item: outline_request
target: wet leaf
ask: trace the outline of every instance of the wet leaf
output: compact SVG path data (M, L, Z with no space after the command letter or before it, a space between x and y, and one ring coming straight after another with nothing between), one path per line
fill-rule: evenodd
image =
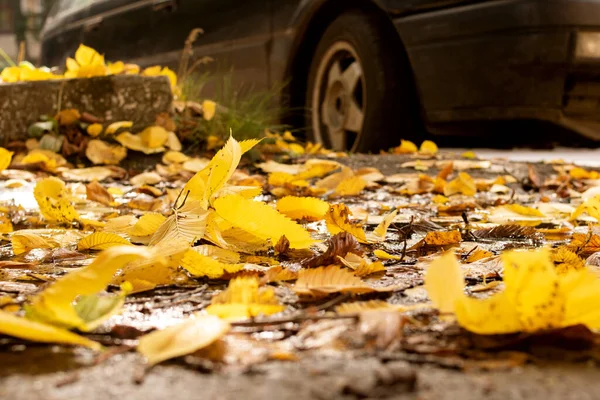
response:
M105 250L111 247L126 245L132 244L126 239L118 235L113 233L101 232L96 232L87 236L80 240L77 246L77 250L97 250L95 251Z
M279 304L272 287L260 287L258 278L254 277L239 277L231 280L226 290L213 297L211 304L205 309L208 314L215 315L225 319L242 319L264 315L269 315L283 311L285 307Z
M96 350L100 350L101 346L100 344L83 337L70 332L67 330L55 327L54 326L20 317L4 311L0 311L0 333L11 336L35 342L68 344L84 346Z
M196 314L177 324L161 330L155 331L142 337L139 342L137 350L145 356L149 365L153 365L169 359L189 354L208 346L226 334L230 328L230 324L217 317Z
M152 252L145 248L130 246L116 246L103 251L87 266L72 272L50 284L47 288L32 298L27 310L29 317L35 320L53 324L57 326L69 328L76 328L86 331L89 327L88 323L93 325L95 321L86 321L81 318L73 304L78 296L95 295L106 287L117 271L125 267L128 263L141 258L149 258L153 256Z
M310 247L315 241L311 238L309 233L300 225L294 222L267 205L263 203L246 199L238 195L229 195L227 196L218 198L214 203L214 207L219 216L224 219L232 225L250 233L264 240L270 240L273 245L278 242L281 237L285 235L290 243L290 247L300 249Z
M312 269L302 270L298 271L298 278L293 289L297 294L318 297L322 297L332 293L342 293L361 294L373 292L376 290L367 285L358 277L352 272L345 268L334 265L325 267L320 267Z
M70 194L67 190L63 181L54 177L49 177L38 181L34 189L34 196L38 204L43 217L49 221L62 222L70 222L80 218L70 201Z
M472 236L478 239L532 239L537 237L537 232L535 228L528 226L523 226L516 224L503 224L487 228L482 228L471 231L470 232Z

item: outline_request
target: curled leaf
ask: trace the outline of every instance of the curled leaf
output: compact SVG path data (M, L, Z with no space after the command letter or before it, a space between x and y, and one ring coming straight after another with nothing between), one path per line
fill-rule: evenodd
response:
M49 177L38 181L34 189L34 196L39 206L41 214L49 221L64 222L70 222L79 218L79 215L69 200L70 195L66 188L65 183L60 179L53 177Z

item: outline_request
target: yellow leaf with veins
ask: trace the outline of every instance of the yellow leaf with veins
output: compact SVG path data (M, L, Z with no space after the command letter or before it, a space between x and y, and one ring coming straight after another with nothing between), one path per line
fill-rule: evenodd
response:
M137 221L131 228L128 233L132 236L140 237L153 235L165 221L166 219L162 214L156 213L147 213L142 216Z
M78 250L104 250L115 246L128 245L132 244L128 240L118 235L113 233L101 232L96 232L87 236L80 240L77 246Z
M321 267L309 269L303 269L298 272L298 278L294 286L294 291L300 295L307 295L315 297L323 297L333 293L346 293L359 294L375 292L376 290L365 283L351 271L336 265L332 265L327 267Z
M11 242L14 254L18 255L34 249L47 248L56 248L60 246L60 245L56 240L31 233L25 232L17 232L11 236Z
M337 186L334 191L333 196L343 196L341 197L350 196L354 196L359 195L366 186L367 182L359 176L352 176L341 181Z
M364 243L368 242L366 235L362 227L362 223L354 223L349 220L349 216L352 215L349 209L343 204L335 204L330 206L328 213L325 216L326 225L330 233L334 235L343 231L352 234L359 242Z
M254 277L240 277L230 281L228 288L224 291L213 297L211 304L205 309L208 314L215 315L227 319L242 319L254 317L261 315L270 315L282 311L286 308L278 302L272 287L260 287L258 278Z
M56 177L49 177L38 181L34 189L34 196L38 204L43 217L49 221L64 222L70 222L79 218L79 215L69 200L70 194L67 190L64 182Z
M149 365L153 365L172 358L181 356L192 353L213 343L227 333L231 326L226 322L217 317L196 314L177 324L161 330L155 331L140 338L137 350L146 357Z
M232 225L252 234L264 240L270 240L273 245L277 243L284 234L289 241L291 248L308 248L315 242L311 237L308 231L300 225L281 214L271 207L263 203L246 199L238 195L231 195L217 198L214 203L214 207L218 215Z
M200 202L196 200L187 200L185 204L178 209L175 209L173 214L162 223L154 233L150 241L150 245L154 245L160 242L174 240L184 240L190 244L203 238L205 233L208 211L202 207Z
M100 350L101 346L100 344L83 337L70 332L67 330L55 327L54 326L20 317L4 311L0 311L0 333L26 340L45 343L56 343L85 346L95 350Z

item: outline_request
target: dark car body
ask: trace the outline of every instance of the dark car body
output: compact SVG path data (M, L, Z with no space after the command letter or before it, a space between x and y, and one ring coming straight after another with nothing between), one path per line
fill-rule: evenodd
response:
M194 56L211 56L222 69L233 68L241 79L265 89L288 81L286 96L292 104L303 105L307 72L313 53L327 25L347 8L357 8L382 15L382 22L394 37L390 55L406 51L424 121L432 130L443 131L445 124L468 121L535 119L549 121L572 129L589 137L600 138L600 58L577 59L574 52L580 32L600 31L600 0L244 0L59 0L43 31L42 64L61 66L67 55L72 55L80 42L104 52L107 59L128 61L145 66L158 64L176 66L185 40L193 28L203 29L194 46Z

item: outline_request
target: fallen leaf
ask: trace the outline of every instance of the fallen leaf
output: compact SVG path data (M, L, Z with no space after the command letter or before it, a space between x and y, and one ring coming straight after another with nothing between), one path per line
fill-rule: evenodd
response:
M155 331L140 338L137 349L141 354L145 356L149 365L153 365L169 359L189 354L206 347L218 340L228 332L230 328L229 323L217 317L196 314L188 318L184 321L161 330Z
M354 275L362 278L376 273L385 272L385 268L381 262L371 262L365 258L350 252L344 257L337 256L342 263L344 265L350 268L354 271Z
M175 209L173 214L162 223L153 235L150 241L150 245L154 245L160 242L178 239L184 240L191 244L195 241L203 238L206 228L206 224L208 212L201 205L199 201L193 200L188 200L185 204L178 209Z
M333 196L347 197L348 196L355 196L359 195L366 186L367 182L363 178L359 176L352 176L341 181L336 187L334 191Z
M378 226L374 230L372 233L367 233L366 236L369 242L372 243L382 242L385 241L388 229L394 220L396 216L398 211L395 210L390 213L386 215Z
M153 235L166 220L167 218L161 214L157 213L146 213L139 218L135 224L131 228L128 232L130 236L142 237L149 236Z
M423 240L426 245L435 246L443 246L455 244L459 244L462 238L459 230L453 230L451 231L436 231L428 232Z
M390 254L385 251L380 249L377 249L373 251L373 252L376 257L383 260L402 260L402 256L400 255L396 255Z
M302 270L298 271L298 278L293 289L298 295L306 295L316 297L323 297L332 293L346 293L357 294L370 293L377 290L365 284L362 280L347 269L336 265L331 266Z
M99 136L103 131L104 129L101 123L94 123L92 124L91 124L87 127L86 131L90 136L95 137Z
M70 196L63 181L54 177L48 177L38 181L34 189L34 196L38 204L43 217L49 221L62 222L71 222L79 218L79 215L69 200Z
M86 195L88 200L95 201L99 203L104 205L109 206L114 203L114 199L112 195L100 184L96 180L86 185Z
M422 143L419 150L420 153L434 155L438 152L438 147L434 142L429 140L426 140L422 142Z
M600 252L600 235L592 234L574 233L571 242L568 246L569 250L581 256L585 257L589 256L594 253Z
M368 242L366 235L362 227L362 223L354 223L349 220L349 216L352 215L350 211L346 205L341 203L331 205L325 217L326 224L329 231L332 235L342 232L346 232L354 236L359 242L364 243Z
M312 197L303 197L287 196L277 200L277 211L286 216L292 219L298 220L315 221L323 219L329 208L329 204L322 200Z
M301 249L310 247L315 241L311 238L309 233L300 225L284 216L269 206L263 203L246 199L238 195L230 195L217 198L214 203L214 207L219 216L224 219L232 225L250 233L264 240L270 240L273 245L278 242L281 237L285 235L289 241L291 248Z
M212 120L215 115L216 111L216 104L214 101L208 100L204 100L202 103L202 110L203 118L207 121L208 121Z
M160 126L149 126L139 133L142 144L152 149L159 148L166 144L169 134L166 129Z
M477 248L477 249L469 253L465 260L466 263L471 263L487 258L492 257L494 254L488 251L483 249Z
M56 240L31 233L23 232L15 232L11 237L11 241L13 252L16 255L22 254L29 251L34 249L51 248L55 248L61 246Z
M237 272L243 269L244 264L230 264L221 262L208 256L203 255L196 251L189 249L185 254L180 262L181 267L182 267L194 276L199 277L207 277L211 279L216 279L221 278L224 274L229 273L229 274Z
M469 174L462 172L460 172L457 178L449 182L445 185L444 192L444 196L450 196L456 194L462 194L468 196L473 196L476 194L477 190L474 179Z
M101 140L94 139L96 140L90 140L86 148L86 156L93 164L99 164L118 165L127 155L127 149L122 146L110 144Z
M397 154L403 154L416 153L418 149L416 145L412 142L407 140L401 140L401 142L399 146L392 149L392 153Z
M510 204L508 205L503 206L503 207L510 211L511 211L517 214L525 216L540 217L545 217L545 216L542 212L537 209L530 207L525 206L518 204Z
M454 312L457 299L463 295L464 281L462 273L456 261L456 258L452 252L447 252L431 262L427 268L425 276L425 287L431 300L439 311L445 313Z
M101 344L70 332L67 330L55 327L50 325L20 317L4 311L0 311L0 333L22 339L36 342L51 343L56 343L85 346L94 350L101 350Z
M117 121L119 122L114 122L107 126L105 133L107 135L111 135L115 134L118 130L123 129L128 129L132 127L134 122L130 121Z
M537 232L534 227L518 225L519 224L502 224L500 225L494 226L487 228L481 228L470 231L470 234L474 237L481 240L482 239L533 239L537 238Z
M254 277L239 277L231 280L227 289L213 297L211 304L205 309L208 314L215 315L225 319L242 319L254 317L261 315L269 315L283 311L285 307L279 303L272 287L260 287L258 278Z
M562 246L557 248L552 251L552 261L556 267L556 271L559 275L563 275L571 271L576 271L580 270L585 269L585 261L582 259L575 253L571 251L565 246Z
M113 233L101 232L96 232L87 236L80 240L77 246L77 250L97 250L95 251L105 250L111 247L126 245L132 244L126 239L118 235Z
M570 220L574 220L584 213L594 218L598 221L600 221L600 195L592 197L587 200L578 207L573 213L570 218Z
M0 147L0 172L6 169L7 169L10 164L14 153L4 148Z
M319 254L301 261L302 265L309 268L317 267L335 263L339 256L344 257L347 253L351 252L362 256L363 252L356 238L351 234L347 232L341 232L334 235L325 242L326 250L321 254Z

